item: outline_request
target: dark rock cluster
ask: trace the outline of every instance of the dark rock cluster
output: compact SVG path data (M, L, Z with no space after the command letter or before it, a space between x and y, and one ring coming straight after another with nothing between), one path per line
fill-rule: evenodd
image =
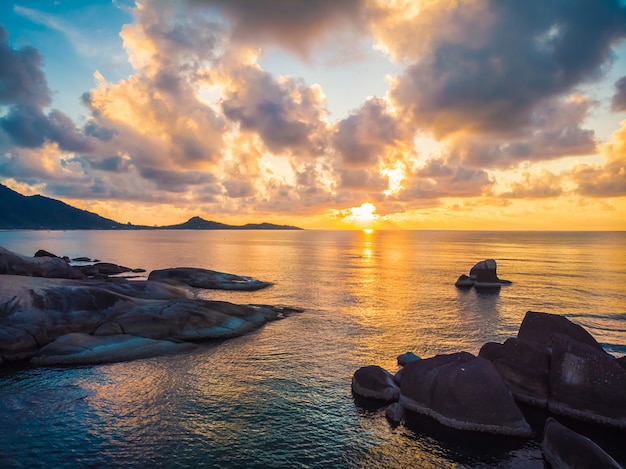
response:
M511 281L499 279L497 275L497 262L493 259L486 259L475 264L471 269L469 275L461 274L455 283L456 288L464 289L473 287L478 290L499 290L502 285L510 285Z
M254 289L268 287L269 283L235 275L200 269L169 269L151 274L148 280L142 280L112 277L124 270L115 264L97 262L89 267L97 270L98 274L90 276L81 269L50 253L31 258L0 248L0 338L0 364L24 360L35 365L67 365L128 360L189 350L198 342L242 335L272 320L281 318L298 310L266 305L244 305L194 298L189 288Z
M521 324L517 336L500 343L485 343L477 356L464 352L406 361L407 353L398 357L399 364L404 364L394 376L378 366L368 366L360 369L353 375L352 388L355 395L391 402L386 412L388 419L400 423L408 411L431 417L441 424L456 429L529 438L534 433L517 403L521 403L545 409L552 415L545 423L542 444L543 457L554 467L621 467L593 441L564 426L556 418L574 419L619 431L626 430L626 369L623 365L624 358L618 359L604 351L601 345L582 327L559 315L528 311Z

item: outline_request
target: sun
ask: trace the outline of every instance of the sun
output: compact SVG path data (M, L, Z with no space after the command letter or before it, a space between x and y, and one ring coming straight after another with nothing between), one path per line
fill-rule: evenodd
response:
M375 225L381 216L375 213L376 207L372 204L368 202L364 202L361 206L348 209L347 214L342 221L362 229L372 229L374 224Z

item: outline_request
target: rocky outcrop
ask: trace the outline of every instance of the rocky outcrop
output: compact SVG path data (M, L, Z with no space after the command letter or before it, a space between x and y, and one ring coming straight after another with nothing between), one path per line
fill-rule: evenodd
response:
M551 347L552 338L558 334L565 335L578 342L586 344L599 350L603 350L601 345L581 326L571 322L566 317L558 315L541 312L528 311L525 316L519 328L517 338L521 341L540 344L546 347Z
M621 469L621 467L614 459L595 443L592 440L573 431L561 424L553 418L548 418L545 424L543 439L541 445L543 456L553 469L594 468Z
M563 335L556 335L552 341L552 354L550 380L550 397L548 403L549 410L555 413L624 430L626 430L626 370L620 366L615 358L602 350L575 340Z
M187 343L238 336L257 328L269 321L283 318L299 310L293 308L264 305L239 305L227 302L193 299L187 285L235 289L254 289L268 284L243 277L199 269L183 269L185 282L171 282L177 275L164 275L169 281L137 280L107 277L129 269L108 263L99 263L87 267L97 269L97 273L106 278L88 278L61 258L44 255L35 259L0 249L0 306L0 363L29 359L34 364L61 364L116 361L124 357L141 357L177 349L172 344ZM191 277L195 272L199 277L197 282Z
M205 269L186 267L179 267L152 271L149 275L148 279L153 280L184 284L192 287L208 289L236 290L249 291L262 289L271 286L271 283L265 282L247 277L241 276Z
M468 289L473 287L478 290L499 290L502 285L509 285L513 282L499 279L497 275L497 262L493 259L486 259L475 264L470 270L469 276L464 274L460 275L455 284L456 287L460 289Z
M432 417L443 425L458 429L526 437L531 435L531 429L515 402L505 383L489 361L465 352L448 355L441 355L408 363L403 369L401 379L399 403L406 409Z
M0 247L0 274L29 276L33 277L54 278L82 279L86 276L78 269L72 266L64 260L58 257L52 257L45 255L41 255L37 257L31 257L25 256L12 252Z
M190 343L175 343L170 341L158 340L122 334L118 335L96 336L83 333L71 333L58 338L53 342L38 350L31 360L33 365L60 366L93 364L133 360L188 351L196 347Z
M478 355L492 362L495 368L504 380L515 397L518 401L545 408L547 405L550 391L549 380L551 355L549 349L541 344L525 342L514 338L509 338L502 344L490 342L483 345Z
M413 353L413 352L410 351L403 354L402 354L397 357L397 361L399 366L404 366L409 363L413 361L420 360L421 358Z
M362 397L384 401L388 402L393 401L397 401L399 397L399 388L394 382L391 373L378 366L372 365L360 368L354 374L352 380L352 389L354 393Z

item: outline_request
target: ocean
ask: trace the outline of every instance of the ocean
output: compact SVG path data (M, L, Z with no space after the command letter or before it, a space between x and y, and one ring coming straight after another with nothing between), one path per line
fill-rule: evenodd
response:
M537 438L524 441L450 431L426 418L413 418L405 425L391 425L384 416L384 407L355 398L350 389L351 376L362 365L377 364L395 373L398 355L410 350L423 358L462 350L477 354L483 343L514 337L527 310L561 314L586 328L609 352L617 356L626 355L626 232L320 231L0 231L0 246L30 256L40 249L71 257L85 256L145 270L183 266L200 267L272 281L273 287L255 292L194 291L200 297L243 303L262 303L296 307L304 310L239 338L204 344L191 353L122 363L70 368L20 368L0 371L0 467L214 467L218 468L295 467L433 467L544 467ZM487 258L497 259L499 277L514 282L494 294L455 289L454 282L477 262ZM624 465L626 457L621 447L625 435L582 426L579 431L589 432ZM545 415L527 408L532 427L539 432Z

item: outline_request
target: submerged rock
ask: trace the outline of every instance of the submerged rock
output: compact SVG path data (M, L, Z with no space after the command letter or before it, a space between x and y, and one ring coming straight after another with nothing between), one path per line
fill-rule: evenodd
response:
M403 354L402 354L397 357L397 361L399 366L404 366L409 363L413 361L420 360L421 358L413 353L413 352L410 351Z
M398 400L400 390L393 380L393 376L389 372L378 366L374 365L359 368L354 374L352 380L352 390L358 395L367 398L375 399L388 402Z
M433 418L443 425L462 430L467 430L514 436L526 437L531 435L531 429L513 399L511 393L500 376L488 360L476 357L466 351L449 355L440 355L407 364L402 370L399 403L407 409Z
M249 291L262 289L271 286L271 283L258 280L247 277L224 273L206 269L186 267L179 267L152 271L147 279L152 280L181 283L192 287L208 289L236 290Z
M588 438L575 432L561 424L553 418L548 418L545 424L544 431L544 435L541 446L544 457L553 469L586 468L621 469L621 467L616 461L594 442Z
M157 340L129 335L96 336L82 333L71 333L58 338L38 351L30 361L35 365L76 365L105 363L125 361L183 352L193 349L195 345L188 343L178 343L162 340Z

